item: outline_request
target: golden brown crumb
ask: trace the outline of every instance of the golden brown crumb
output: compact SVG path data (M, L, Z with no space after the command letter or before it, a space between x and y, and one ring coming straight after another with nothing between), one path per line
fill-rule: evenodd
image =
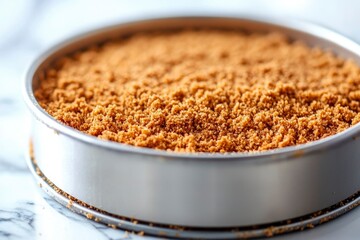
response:
M93 214L89 213L85 213L86 218L91 219L93 219L94 215L93 217Z
M271 227L266 228L264 231L264 235L267 237L273 237L274 235L274 227L271 226Z
M307 228L311 229L315 227L312 223L310 223L306 225L307 227Z
M71 200L70 199L66 207L70 209L71 208L72 208L74 202ZM88 219L92 219L92 215L91 217L88 217L87 213L86 216ZM88 214L90 214L89 212Z
M110 227L114 229L117 229L116 225L112 224L108 224L108 227Z
M36 163L36 162L34 154L34 149L32 140L30 140L29 143L29 156L31 160L35 163Z
M299 42L291 42L284 36L276 33L247 35L234 31L208 30L185 30L177 32L149 33L138 34L126 39L107 43L101 46L96 46L62 59L47 72L35 94L41 106L60 122L102 139L144 147L166 150L192 152L243 152L267 150L305 143L323 138L340 132L360 121L360 69L353 61L342 59L317 48L310 48Z

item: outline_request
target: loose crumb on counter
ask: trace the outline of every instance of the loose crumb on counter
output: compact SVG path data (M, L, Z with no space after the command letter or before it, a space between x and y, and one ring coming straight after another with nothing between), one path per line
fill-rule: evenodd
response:
M215 30L193 30L189 29L175 32L157 32L136 34L125 39L110 42L84 50L60 59L41 78L41 83L35 94L39 103L49 114L62 123L102 139L143 147L183 152L247 152L267 150L311 142L341 132L360 121L360 69L353 61L340 58L330 52L315 48L311 48L300 42L289 41L284 35L278 33L260 34L244 34L237 31Z

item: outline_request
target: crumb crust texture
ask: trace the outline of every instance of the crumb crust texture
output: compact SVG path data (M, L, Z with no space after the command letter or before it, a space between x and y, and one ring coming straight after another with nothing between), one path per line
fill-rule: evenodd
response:
M213 30L207 29L198 30L188 29L175 32L156 32L136 34L127 38L91 47L60 59L45 72L39 88L34 92L38 102L49 114L62 123L99 138L142 147L181 152L246 152L261 151L301 144L317 140L341 132L360 121L360 68L351 60L342 59L327 51L316 48L310 48L301 42L291 42L284 35L277 33L247 35L237 31Z

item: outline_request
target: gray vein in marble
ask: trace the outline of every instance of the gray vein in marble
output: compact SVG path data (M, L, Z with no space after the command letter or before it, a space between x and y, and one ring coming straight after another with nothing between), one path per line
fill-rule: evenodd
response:
M12 230L13 231L2 229L0 227L0 235L6 236L9 237L13 235L16 236L20 236L19 232L20 233L28 233L33 231L34 227L33 223L34 221L35 213L25 208L19 208L19 207L12 210L0 210L0 224L1 226L12 225L12 228L7 228ZM8 224L5 223L10 223Z
M115 230L104 225L98 224L91 224L94 228L106 237L107 239L112 240L128 240L133 239L131 233L126 234L122 233L123 236L119 237L113 237L111 236L112 235L114 235L108 232L119 231L123 231L121 230Z
M11 117L15 115L19 116L18 115L18 110L20 109L20 105L19 101L20 99L15 98L17 97L5 97L7 98L0 99L0 116L4 117Z
M132 239L131 235L129 234L126 236L118 237L113 237L114 234L119 235L117 234L126 235L123 231L119 229L113 229L103 224L94 222L94 221L86 219L87 218L83 216L75 213L59 204L57 201L50 197L43 194L42 194L47 203L52 207L60 214L74 221L79 222L86 223L90 225L96 230L109 240L127 240Z
M9 238L11 236L13 235L10 233L9 233L2 231L0 231L0 237L4 237Z
M4 171L15 172L19 172L28 173L28 169L27 169L26 165L20 165L16 164L17 162L6 161L4 158L3 160L0 156L0 172ZM23 159L22 156L21 159Z
M45 198L46 202L60 214L74 221L79 221L77 222L83 221L85 220L83 216L73 213L72 211L66 208L61 205L56 201L52 198L43 194L42 193L44 200Z

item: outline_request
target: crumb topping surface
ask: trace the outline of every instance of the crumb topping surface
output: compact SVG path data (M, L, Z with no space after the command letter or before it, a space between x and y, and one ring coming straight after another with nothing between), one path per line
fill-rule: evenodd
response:
M137 146L166 150L192 152L245 152L266 150L310 142L341 132L360 121L360 69L354 62L336 57L332 53L316 48L311 48L300 42L291 42L284 36L278 33L246 35L235 31L209 30L184 30L177 32L141 33L122 40L105 43L100 46L95 46L61 59L47 71L35 95L41 106L58 121L91 135L104 139Z

